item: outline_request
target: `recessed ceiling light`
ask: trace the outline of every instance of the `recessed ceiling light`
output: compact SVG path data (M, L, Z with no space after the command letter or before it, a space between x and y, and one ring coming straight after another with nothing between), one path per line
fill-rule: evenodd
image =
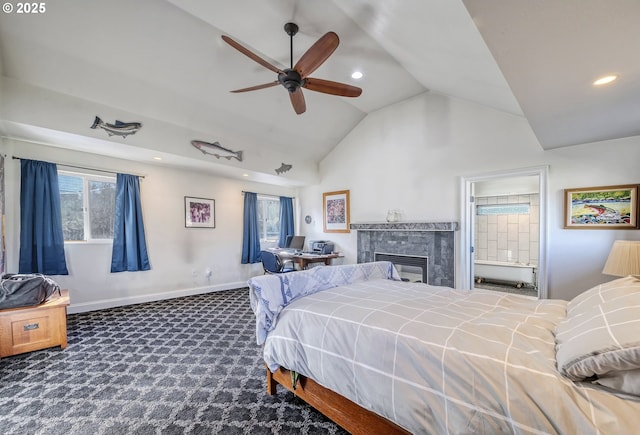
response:
M359 79L363 77L363 73L359 71L356 71L352 73L351 77L354 79Z
M244 177L248 177L250 175L246 173L245 173L241 175Z
M157 156L152 158L155 160L160 161L162 160L162 157Z
M598 86L610 83L616 80L619 77L616 75L608 75L602 77L598 79L593 82L593 85Z

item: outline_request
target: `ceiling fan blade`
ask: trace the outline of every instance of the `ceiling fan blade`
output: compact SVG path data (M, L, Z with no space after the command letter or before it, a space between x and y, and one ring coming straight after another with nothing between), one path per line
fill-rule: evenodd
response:
M245 55L259 64L272 71L279 74L283 72L283 71L273 65L252 52L237 42L225 35L222 35L222 39L227 43Z
M250 91L256 90L263 89L275 86L279 84L279 81L273 81L275 82L271 82L263 84L245 88L230 91L230 92L235 93L245 92Z
M303 87L310 90L323 93L348 97L357 97L361 95L362 89L354 86L338 82L320 79L310 78L306 78Z
M299 115L306 111L306 105L303 93L301 88L299 88L294 92L289 92L290 100L295 111Z
M339 38L337 34L333 32L328 32L312 45L302 56L298 61L293 69L296 71L304 78L311 74L326 61L326 59L337 49L339 42Z

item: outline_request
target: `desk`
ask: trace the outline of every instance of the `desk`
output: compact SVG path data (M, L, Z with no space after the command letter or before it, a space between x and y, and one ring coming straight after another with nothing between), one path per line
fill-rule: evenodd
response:
M333 253L331 254L314 254L308 253L298 254L294 254L280 251L280 252L274 251L283 259L290 260L299 265L300 269L307 269L308 265L311 263L323 262L326 265L330 265L332 259L342 257L342 255Z

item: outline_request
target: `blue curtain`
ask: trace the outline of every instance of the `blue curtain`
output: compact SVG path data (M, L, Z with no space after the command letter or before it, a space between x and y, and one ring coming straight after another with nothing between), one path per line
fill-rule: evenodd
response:
M260 250L260 244L258 228L258 218L257 193L245 192L244 201L243 235L243 240L241 264L256 263L261 261Z
M21 159L20 223L19 273L40 273L48 275L68 275L65 259L59 188L58 183L57 166L52 163Z
M281 197L279 198L280 202L280 211L279 215L280 221L279 246L282 247L286 246L286 241L287 235L295 235L294 224L293 199L289 197Z
M142 271L150 269L145 237L140 196L139 177L125 174L117 174L113 248L112 255L111 272L134 271Z

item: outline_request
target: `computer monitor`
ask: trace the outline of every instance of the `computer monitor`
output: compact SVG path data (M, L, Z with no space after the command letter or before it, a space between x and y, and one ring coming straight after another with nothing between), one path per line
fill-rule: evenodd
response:
M291 242L288 247L289 249L300 250L304 250L305 236L293 236Z
M291 244L292 240L294 236L292 235L287 235L286 238L284 248L289 248Z

